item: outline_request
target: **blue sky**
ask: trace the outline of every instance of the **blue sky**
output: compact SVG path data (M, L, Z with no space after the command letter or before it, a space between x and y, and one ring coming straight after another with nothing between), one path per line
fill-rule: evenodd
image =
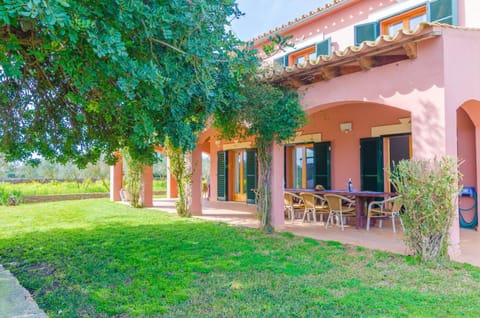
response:
M232 22L232 28L235 33L242 40L248 40L256 36L264 33L272 29L319 7L322 7L331 0L237 0L240 10L246 14L239 19Z

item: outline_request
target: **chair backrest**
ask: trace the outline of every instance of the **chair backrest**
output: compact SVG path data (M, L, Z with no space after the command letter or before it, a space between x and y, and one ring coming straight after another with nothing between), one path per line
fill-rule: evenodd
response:
M316 204L320 206L325 207L328 205L326 200L324 196L325 195L315 194L313 195L316 200Z
M315 208L315 198L313 194L309 193L301 193L300 196L301 196L305 206L305 208Z
M342 209L342 200L345 198L341 196L334 194L325 194L324 196L327 201L328 205L329 206L331 210L337 211L341 211Z
M401 198L401 196L397 196L392 199L392 211L395 212L400 212L401 208L403 204Z
M284 205L287 206L293 206L293 195L289 192L284 192Z

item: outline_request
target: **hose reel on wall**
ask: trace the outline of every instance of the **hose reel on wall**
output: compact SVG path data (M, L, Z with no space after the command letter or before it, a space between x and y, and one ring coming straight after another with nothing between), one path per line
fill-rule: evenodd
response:
M463 187L462 191L459 194L459 216L460 226L463 228L475 228L478 224L478 218L477 205L478 207L477 193L474 187ZM464 203L466 204L462 205L462 201L467 201L461 198L471 198L472 203L470 204ZM471 219L464 217L467 215L473 213Z

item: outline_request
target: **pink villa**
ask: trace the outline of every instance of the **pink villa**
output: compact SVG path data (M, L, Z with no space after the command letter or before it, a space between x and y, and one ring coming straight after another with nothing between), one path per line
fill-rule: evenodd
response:
M461 170L463 177L462 185L480 189L480 0L336 0L331 3L253 39L255 47L261 49L272 34L292 35L291 43L295 46L270 57L263 56L264 62L272 71L265 76L267 81L296 88L301 96L301 103L308 116L308 123L297 132L297 136L284 144L275 146L273 157L273 226L280 227L285 224L283 201L284 188L313 188L317 183L332 189L345 189L348 179L352 179L354 188L375 191L391 191L391 186L384 172L392 162L410 158L432 158L436 156L450 155L464 160ZM251 189L256 187L257 177L256 153L251 140L220 140L212 128L202 133L192 157L196 168L194 174L193 209L196 214L202 214L201 172L202 153L210 155L210 201L236 201L254 203L255 197ZM118 202L121 187L122 167L121 162L111 169L111 199ZM144 182L144 205L152 206L152 168L146 168ZM460 240L460 228L457 219L451 227L451 247L454 252ZM173 178L168 178L168 197L176 197L176 185Z

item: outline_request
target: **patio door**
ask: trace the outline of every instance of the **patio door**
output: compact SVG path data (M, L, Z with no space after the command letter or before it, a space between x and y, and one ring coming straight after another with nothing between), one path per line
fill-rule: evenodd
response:
M412 158L412 142L411 135L410 134L406 135L387 136L383 138L384 149L386 166L391 172L395 167L395 165L402 160L406 160ZM389 181L387 173L385 175L385 179L386 191L396 192L393 186Z
M237 201L246 202L246 190L247 186L246 169L246 150L236 150L232 151L234 160L233 163L233 193L232 197L233 201Z
M368 191L384 191L384 184L383 145L381 137L377 137L373 138L366 138L360 139L360 148L361 190Z
M315 179L314 186L318 185L322 185L327 189L331 189L331 143L329 142L314 143L314 155Z
M314 148L312 144L302 145L294 146L292 153L293 171L293 188L302 189L310 188L314 188L315 179L314 158Z
M217 200L222 201L226 201L228 197L228 152L224 151L219 151L217 154Z
M246 189L247 203L252 203L252 204L256 203L256 196L252 189L257 189L257 154L255 149L250 149L246 151Z

